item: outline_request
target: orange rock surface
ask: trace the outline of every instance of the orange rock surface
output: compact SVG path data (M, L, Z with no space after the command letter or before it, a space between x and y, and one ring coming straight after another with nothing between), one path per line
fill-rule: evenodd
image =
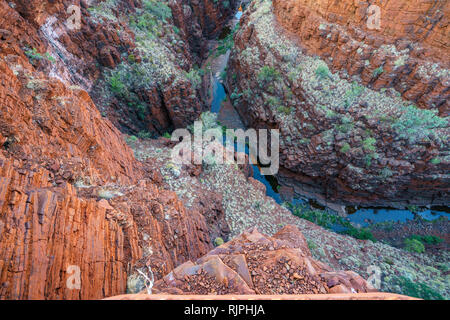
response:
M346 70L350 76L360 74L364 84L377 89L391 86L398 90L406 99L415 101L424 108L438 108L441 114L448 114L450 109L448 95L449 77L438 72L443 68L450 69L450 56L448 52L450 45L450 2L446 1L395 0L367 2L348 0L339 1L325 0L320 1L308 0L273 0L274 10L281 25L299 37L299 42L313 54L317 54L326 60L333 70ZM368 21L374 12L368 10L370 5L377 5L380 9L380 29L368 28ZM374 71L381 67L386 72L374 78ZM365 66L367 61L371 67Z
M195 211L187 212L174 193L158 189L153 183L143 180L136 186L127 189L122 196L109 201L105 199L98 201L96 188L77 192L73 186L66 182L54 188L51 172L32 164L5 158L0 153L0 299L97 299L126 292L128 274L138 267L151 266L156 276L160 277L188 259L194 259L206 253L212 246L204 216ZM74 289L67 285L71 275L70 266L79 267L80 289Z
M194 263L189 261L181 265L156 283L152 289L155 294L204 295L250 295L259 294L263 295L286 294L298 295L303 294L339 294L364 293L375 291L365 280L355 273L350 271L334 271L328 266L312 258L305 239L296 226L287 226L272 237L261 234L255 228L244 233L227 243L216 248Z
M347 294L314 294L292 295L159 295L137 294L123 295L107 298L104 300L224 300L228 301L237 300L248 300L252 301L263 300L417 300L417 299L401 295L381 292L379 293L369 293Z
M60 79L57 75L69 66L41 58L35 66L25 52L34 47L38 53L45 53L51 48L42 33L42 25L50 15L63 9L62 2L35 2L27 7L23 1L8 2L0 0L0 230L0 299L96 299L127 292L127 276L143 266L151 267L156 277L161 277L187 260L199 258L213 248L209 225L214 221L221 224L221 209L214 204L216 210L208 211L208 207L186 210L175 194L160 187L161 177L144 163L138 162L118 129L107 119L102 117L87 91L78 86L70 85L70 79ZM70 266L76 266L80 272L80 290L67 285L74 273ZM76 37L69 48L83 53L89 46ZM86 67L98 53L94 50L88 55ZM86 70L86 81L94 79L95 75ZM202 215L209 213L209 221Z

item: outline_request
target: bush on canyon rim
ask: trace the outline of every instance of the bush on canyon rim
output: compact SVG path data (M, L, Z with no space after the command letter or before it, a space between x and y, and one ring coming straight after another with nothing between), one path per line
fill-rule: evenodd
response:
M316 70L316 76L320 79L325 79L329 77L330 73L329 69L327 65L323 64L324 65L320 65Z
M218 247L224 244L224 240L220 237L219 237L215 239L214 242L215 246Z

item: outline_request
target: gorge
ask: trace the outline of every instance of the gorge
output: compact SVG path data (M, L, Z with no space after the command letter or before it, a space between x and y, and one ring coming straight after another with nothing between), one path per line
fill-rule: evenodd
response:
M148 299L145 275L153 277L153 295L342 295L350 299L370 295L374 299L404 298L447 299L450 293L448 257L449 153L449 2L429 1L191 0L35 0L0 1L0 299L101 299L120 295L120 299ZM205 128L279 129L281 171L275 176L262 176L258 165L212 164L179 164L172 160L172 131L183 128L191 130L194 120L201 120ZM366 24L369 5L381 7L381 29L372 31ZM73 267L79 268L79 289L66 286ZM80 28L72 28L68 22L77 17L80 12ZM374 267L382 278L373 282Z

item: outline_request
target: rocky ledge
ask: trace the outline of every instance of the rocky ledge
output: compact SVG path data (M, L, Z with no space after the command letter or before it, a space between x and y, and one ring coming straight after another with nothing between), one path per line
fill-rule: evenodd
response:
M241 295L246 294L300 294L359 293L375 291L366 281L354 272L335 272L328 266L312 258L304 237L295 226L286 226L271 238L258 232L256 228L243 233L229 242L218 247L194 263L189 261L181 265L163 278L155 283L153 291L157 294L216 294L220 295L229 294Z

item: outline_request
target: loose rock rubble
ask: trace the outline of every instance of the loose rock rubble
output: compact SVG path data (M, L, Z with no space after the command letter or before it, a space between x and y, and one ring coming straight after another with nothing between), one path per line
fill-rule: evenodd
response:
M153 290L155 294L220 294L262 294L266 295L279 294L294 294L359 293L377 291L357 274L350 271L334 271L328 266L312 258L304 237L295 226L287 226L271 237L262 234L255 228L246 232L227 243L216 248L195 262L188 261L155 283Z

